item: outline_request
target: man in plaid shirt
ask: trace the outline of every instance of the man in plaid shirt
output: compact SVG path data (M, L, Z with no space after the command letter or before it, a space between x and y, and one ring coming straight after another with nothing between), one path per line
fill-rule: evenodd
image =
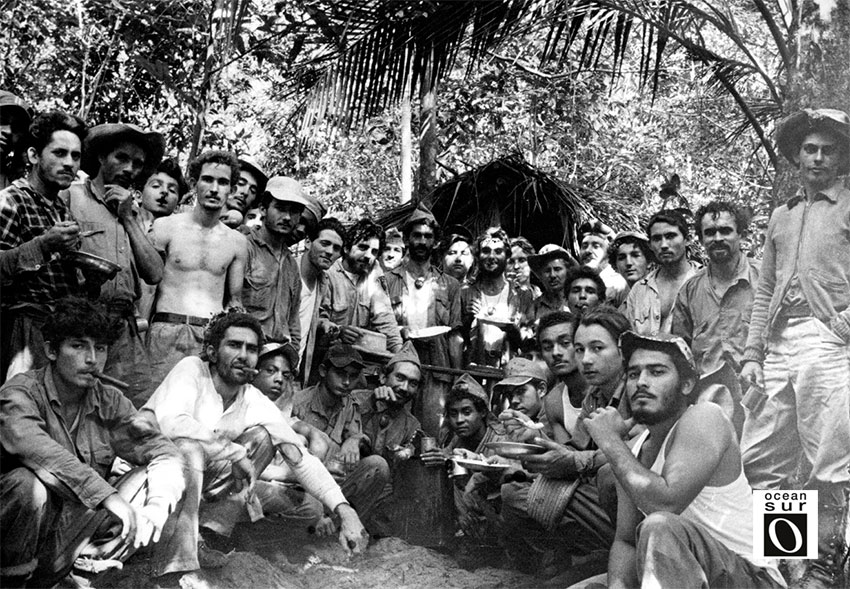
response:
M0 277L3 293L1 310L3 329L0 344L0 379L47 364L40 328L55 299L79 292L76 271L63 254L79 249L80 230L58 193L72 184L80 167L83 140L88 132L85 123L77 117L60 111L52 111L37 116L30 127L31 141L27 154L31 169L27 177L17 180L0 193Z

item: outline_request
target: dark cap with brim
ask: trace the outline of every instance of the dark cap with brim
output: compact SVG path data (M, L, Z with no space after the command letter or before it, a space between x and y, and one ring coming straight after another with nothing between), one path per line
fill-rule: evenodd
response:
M625 365L627 366L633 353L639 349L645 349L661 351L679 358L690 369L692 377L698 374L693 353L683 338L665 333L660 333L653 335L640 335L629 330L620 336L619 345Z
M298 364L298 350L289 342L284 343L276 342L270 342L263 345L258 358L258 363L265 358L276 355L281 355L285 357L290 366L291 370L296 371Z
M843 111L835 109L804 109L785 118L777 125L776 134L776 143L779 150L788 161L796 165L799 151L803 141L808 134L816 132L827 132L834 135L843 145L844 160L839 163L838 174L843 175L850 173L850 117Z
M148 132L133 124L123 123L112 123L98 125L90 129L84 143L83 150L83 161L81 167L86 174L93 177L97 175L100 166L99 157L107 151L122 142L130 142L142 148L146 154L143 177L148 177L151 171L156 169L164 156L165 148L165 140L162 134L155 132Z
M547 371L538 363L525 358L518 357L510 360L504 368L504 378L494 385L494 388L513 387L524 385L536 380L546 383L548 379Z
M328 351L325 356L323 363L329 363L337 368L342 368L353 365L361 369L366 366L360 353L349 344L334 344Z

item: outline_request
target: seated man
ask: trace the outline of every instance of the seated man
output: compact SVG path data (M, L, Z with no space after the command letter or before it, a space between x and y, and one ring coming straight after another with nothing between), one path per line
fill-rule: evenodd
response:
M502 403L507 402L509 407L499 415L499 419L504 425L508 433L518 441L525 442L538 435L538 427L533 425L539 422L543 414L543 398L546 394L548 377L546 369L537 362L523 358L514 358L509 361L504 370L504 378L495 385L494 389Z
M541 574L556 574L569 563L572 556L607 550L613 540L614 528L605 508L606 501L610 496L610 482L598 470L606 463L605 456L592 442L582 422L598 407L615 407L626 419L629 415L628 403L623 402L623 367L617 344L620 335L630 329L627 319L612 307L605 305L589 309L573 320L572 330L576 358L589 386L580 408L564 407L563 428L553 441L543 436L533 440L547 449L545 453L522 458L523 468L543 479L532 482L511 482L502 487L502 533L513 540L508 544L510 557L520 566ZM536 509L537 499L544 499L546 494L562 494L563 500L548 511ZM544 560L535 566L535 554L553 558L551 563ZM555 570L545 570L551 564Z
M178 522L179 533L196 538L202 529L205 541L220 542L224 547L236 523L244 516L246 508L253 521L262 517L262 508L254 492L256 474L262 472L270 463L276 449L281 453L298 482L341 520L340 539L344 547L360 552L368 539L357 515L319 459L311 455L275 405L249 383L256 373L255 367L263 338L262 330L258 320L241 310L233 310L213 316L204 334L204 358L189 356L178 362L145 405L145 409L154 412L163 431L181 450L193 476L187 483L185 500L186 505L202 506L200 518L182 518ZM183 543L183 556L188 561L196 560L195 543Z
M489 408L489 397L481 385L470 374L462 374L454 382L446 400L446 423L448 427L440 443L440 448L422 452L421 458L425 465L430 467L445 466L447 461L453 457L493 462L505 460L495 458L495 452L485 446L492 442L509 441L507 434ZM501 473L486 473L476 472L469 476L454 476L454 498L460 528L466 536L481 538L489 536L495 537L495 527L498 521L498 493Z
M420 422L412 415L407 406L415 397L421 381L421 362L411 341L403 343L402 349L389 360L380 378L381 386L373 390L356 391L354 395L358 398L362 419L362 428L368 439L371 453L382 456L389 462L409 459L413 454L414 449L412 440L417 432L421 429Z
M369 438L363 433L361 416L357 402L350 394L360 379L364 365L361 355L348 344L334 344L328 351L318 370L320 380L318 384L298 392L293 400L293 414L305 423L318 429L329 436L331 445L326 461L333 473L344 479L341 485L343 494L361 515L370 533L382 533L377 529L378 501L389 478L389 468L385 459L379 456L363 456L369 451Z
M2 474L0 478L0 527L3 537L0 553L0 586L51 586L68 574L79 556L124 560L137 548L156 542L153 561L156 574L187 569L184 562L174 560L169 539L161 536L167 518L182 513L177 506L184 488L183 468L178 449L137 413L130 401L114 388L103 385L97 376L106 363L109 345L119 336L120 326L98 305L80 297L60 298L42 328L49 365L14 376L0 390L0 443L2 447ZM108 479L116 455L139 467L117 481ZM185 504L181 517L191 516L191 506Z
M295 375L294 368L297 364L297 349L290 343L266 343L261 349L257 366L258 372L251 383L279 407L283 416L301 438L302 442L314 456L323 461L330 446L330 441L326 434L292 416L292 403L295 390ZM265 513L305 522L308 525L316 525L323 518L323 505L314 497L306 493L280 453L276 452L271 464L260 474L255 488Z
M785 583L773 562L753 558L753 495L746 478L734 428L720 408L712 403L693 404L692 393L697 380L694 358L683 339L666 334L644 337L628 331L619 341L627 369L626 389L635 420L648 426L630 449L623 438L629 427L615 407L600 407L585 420L585 426L607 458L617 480L618 505L616 538L611 549L608 571L608 587L785 587Z

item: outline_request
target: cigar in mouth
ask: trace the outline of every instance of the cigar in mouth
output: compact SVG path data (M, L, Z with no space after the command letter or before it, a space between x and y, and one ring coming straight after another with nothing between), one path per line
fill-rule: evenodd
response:
M129 389L130 385L123 381L107 375L103 374L99 372L95 372L94 376L103 382L124 390Z
M259 370L252 368L245 366L247 367L240 367L240 369L251 377L255 377L259 372Z

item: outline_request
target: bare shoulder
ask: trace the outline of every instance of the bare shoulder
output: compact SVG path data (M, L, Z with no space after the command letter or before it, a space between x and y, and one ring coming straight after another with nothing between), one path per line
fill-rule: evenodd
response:
M167 235L185 229L188 223L187 213L178 213L155 219L152 226L154 231L161 235Z
M679 420L678 433L687 435L690 440L710 440L714 442L720 441L727 445L735 436L734 428L721 407L715 403L709 402L700 402L689 407Z

